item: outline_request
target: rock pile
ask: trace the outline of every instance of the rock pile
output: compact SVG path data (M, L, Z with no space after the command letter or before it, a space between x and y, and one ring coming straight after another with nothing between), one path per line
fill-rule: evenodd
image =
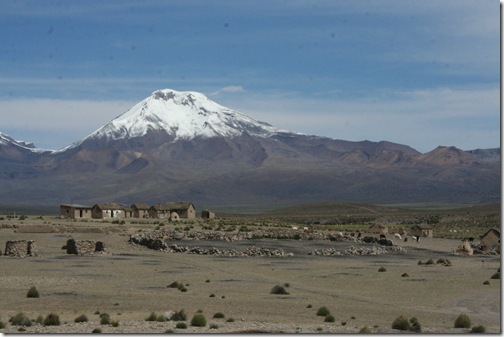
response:
M203 255L223 256L228 257L249 257L253 256L264 257L282 257L293 256L293 253L286 253L281 249L270 249L252 246L248 247L245 251L241 252L233 249L220 249L213 247L209 248L205 248L195 247L191 248L186 246L180 246L173 244L163 251L175 253L183 253Z
M69 239L67 241L66 248L67 254L84 255L93 255L97 253L105 253L105 247L102 241L87 240L79 240Z
M18 257L23 258L29 256L38 256L38 250L33 240L16 240L14 241L7 241L5 248L5 255L7 256Z
M356 255L379 255L391 253L395 252L404 253L407 251L403 248L398 246L384 247L375 246L369 247L356 247L352 246L344 250L337 250L333 248L329 248L325 249L310 251L307 255L328 256L333 256Z

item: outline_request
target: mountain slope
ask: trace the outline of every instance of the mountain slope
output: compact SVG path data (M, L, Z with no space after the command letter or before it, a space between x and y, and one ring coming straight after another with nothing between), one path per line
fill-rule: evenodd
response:
M436 201L474 203L500 201L500 150L463 151L452 147L440 147L424 155L408 146L389 142L353 142L290 132L253 119L241 113L222 106L195 92L180 92L168 89L156 92L84 139L62 150L51 152L39 152L28 149L20 143L0 143L0 202L57 204L71 201L88 204L113 201L128 204L135 202L158 203L170 200L190 200L198 205L251 204L281 203L332 200L358 201L379 203Z

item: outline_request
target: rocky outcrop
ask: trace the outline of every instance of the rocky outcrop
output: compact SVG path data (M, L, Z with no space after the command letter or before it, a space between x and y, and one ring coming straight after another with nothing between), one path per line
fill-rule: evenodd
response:
M16 240L14 241L7 241L5 248L5 255L7 256L24 258L30 256L38 256L38 250L33 240Z

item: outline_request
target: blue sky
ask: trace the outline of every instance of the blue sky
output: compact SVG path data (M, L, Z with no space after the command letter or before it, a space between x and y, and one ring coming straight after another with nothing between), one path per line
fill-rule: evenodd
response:
M498 147L500 143L500 22L498 1L430 0L419 1L389 0L289 0L220 1L214 0L119 0L12 1L2 0L0 14L0 130L18 140L32 141L40 148L59 149L85 137L158 89L199 91L221 104L278 127L294 131L347 140L386 140L408 145L422 152L430 151L439 145L453 145L465 150Z

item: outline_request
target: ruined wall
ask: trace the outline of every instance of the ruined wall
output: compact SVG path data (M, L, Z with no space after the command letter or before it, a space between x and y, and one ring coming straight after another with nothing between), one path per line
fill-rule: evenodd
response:
M88 240L79 240L69 239L66 244L67 254L84 255L93 255L97 253L105 253L105 247L104 243L100 241Z
M5 248L5 256L19 257L23 258L29 256L38 256L38 250L33 240L17 240L13 241L7 241Z

